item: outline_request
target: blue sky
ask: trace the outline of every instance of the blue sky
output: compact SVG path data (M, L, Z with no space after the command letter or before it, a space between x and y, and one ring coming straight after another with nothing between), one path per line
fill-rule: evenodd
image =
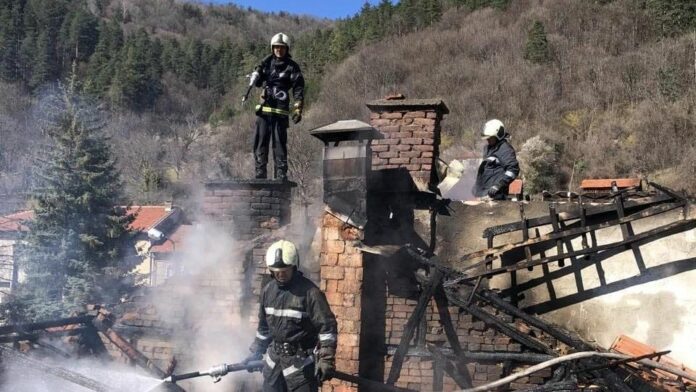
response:
M304 14L334 19L351 16L358 12L366 0L262 0L208 0L200 2L206 3L223 4L233 3L245 7L249 7L264 11L273 12L284 11L295 14ZM377 4L380 0L368 0L372 4Z

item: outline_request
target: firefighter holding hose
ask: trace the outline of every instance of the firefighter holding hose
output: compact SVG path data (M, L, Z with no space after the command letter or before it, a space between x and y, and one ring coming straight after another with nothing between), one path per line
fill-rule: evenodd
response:
M295 245L291 241L280 240L270 246L266 254L266 264L274 278L263 289L260 296L259 323L255 340L250 348L251 354L244 362L250 362L263 358L264 366L262 371L264 379L263 392L318 392L319 383L331 379L335 368L335 356L337 340L337 322L322 291L298 270L299 258Z

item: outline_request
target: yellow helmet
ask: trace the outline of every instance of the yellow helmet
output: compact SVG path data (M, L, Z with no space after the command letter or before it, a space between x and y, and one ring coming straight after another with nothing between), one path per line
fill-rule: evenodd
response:
M299 267L299 257L296 246L292 242L285 240L280 240L273 243L268 249L266 253L266 258L265 258L267 267L272 271L276 269L282 269L290 267Z

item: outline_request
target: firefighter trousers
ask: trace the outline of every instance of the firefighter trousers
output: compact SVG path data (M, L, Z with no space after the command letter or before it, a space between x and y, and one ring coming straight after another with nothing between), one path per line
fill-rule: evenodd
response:
M287 131L289 123L287 116L267 114L257 115L254 142L255 172L257 178L267 178L267 167L269 151L269 146L272 142L272 149L273 153L276 179L286 179L288 167L287 160Z
M264 380L262 392L317 392L319 389L319 384L315 375L315 369L313 356L302 353L291 356L277 354L270 348L264 358L266 362L262 371Z

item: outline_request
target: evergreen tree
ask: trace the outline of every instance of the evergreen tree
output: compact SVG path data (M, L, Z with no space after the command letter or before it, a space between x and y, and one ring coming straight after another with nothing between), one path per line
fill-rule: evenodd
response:
M99 26L98 41L93 54L90 58L86 74L86 81L84 88L86 92L99 96L103 96L110 86L117 61L116 57L123 44L123 33L119 25L114 20L110 23L102 22Z
M128 39L119 56L120 61L116 68L111 88L111 98L113 103L133 109L138 111L151 108L162 91L160 76L158 72L161 68L159 61L160 53L153 53L153 48L145 31L141 30Z
M22 35L22 29L21 4L15 1L3 6L0 10L0 77L7 81L16 81L20 76L19 70L20 58L20 47Z
M24 318L30 320L66 315L71 308L89 303L114 303L130 288L128 273L134 266L123 261L125 240L129 235L127 227L132 218L127 216L124 209L119 207L121 184L105 138L97 133L104 122L99 113L74 95L74 83L53 91L44 102L46 131L52 141L36 160L35 183L32 190L35 218L30 224L21 255L21 264L27 276L19 288L18 299L25 311Z
M86 10L81 8L77 8L65 18L60 35L60 43L63 50L64 63L68 64L72 64L72 60L76 58L80 61L86 61L93 53L98 42L99 36L99 22L93 15Z
M663 34L668 35L673 35L696 30L696 2L693 0L647 0L647 6L654 18L657 24L661 27Z
M528 33L527 42L525 48L524 58L532 63L541 64L548 63L551 59L551 53L543 23L539 21L535 21Z

